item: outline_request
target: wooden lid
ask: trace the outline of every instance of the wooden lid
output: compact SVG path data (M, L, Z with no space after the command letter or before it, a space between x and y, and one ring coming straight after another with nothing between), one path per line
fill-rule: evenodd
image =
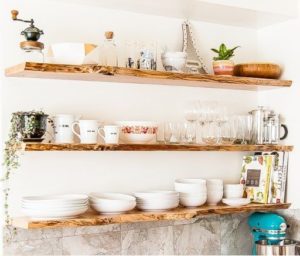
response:
M105 35L106 39L112 39L114 35L115 34L111 31L107 31L106 33L105 31Z
M40 49L40 50L44 49L44 44L40 42L34 41L24 41L20 43L20 48L24 50L36 49Z

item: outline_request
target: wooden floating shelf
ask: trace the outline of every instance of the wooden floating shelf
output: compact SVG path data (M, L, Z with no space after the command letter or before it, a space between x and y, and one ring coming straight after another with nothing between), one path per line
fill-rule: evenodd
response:
M62 144L40 143L25 143L25 151L255 151L260 152L267 151L292 151L294 146L276 145L186 145L174 144L170 145L164 144L124 144L114 145L92 144Z
M180 86L216 88L243 90L249 90L254 91L260 89L264 89L290 87L293 81L288 80L281 80L254 78L245 77L225 76L205 75L195 74L177 73L161 71L141 70L118 67L112 67L93 65L72 65L52 64L27 62L6 69L5 73L7 77L24 77L33 78L56 79L72 80L91 81L122 83L147 84L154 84Z
M12 226L26 229L45 228L75 227L82 226L90 226L123 223L128 223L152 221L171 220L187 220L195 217L216 214L221 214L219 215L256 211L271 211L281 209L286 209L290 207L290 203L276 204L256 204L252 203L248 205L240 207L235 207L223 205L213 206L203 206L195 208L187 208L179 207L173 210L162 212L145 212L134 210L126 214L114 215L100 215L94 212L90 212L73 219L49 220L31 220L26 217L13 218L12 222Z

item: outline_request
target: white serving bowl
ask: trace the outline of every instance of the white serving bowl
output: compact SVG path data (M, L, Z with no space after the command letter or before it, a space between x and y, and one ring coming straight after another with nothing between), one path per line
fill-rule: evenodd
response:
M187 207L195 207L199 206L204 205L207 199L207 195L205 194L203 195L198 196L188 195L185 196L181 195L180 198L180 204Z
M178 179L176 180L175 181L175 190L179 192L188 193L199 193L206 192L207 190L206 185L206 181L202 179Z
M162 63L166 71L179 72L183 72L183 70L186 64L187 54L188 53L182 52L166 52L161 55Z
M208 205L216 205L222 200L223 196L223 191L208 191L207 197L207 201Z
M120 139L122 143L133 144L143 144L154 143L156 142L156 138L158 126L159 125L155 122L143 121L119 121L115 123L120 127Z
M89 197L90 197L90 199L91 207L95 210L101 213L105 213L114 214L125 212L134 209L136 205L136 201L134 197L129 195L116 193L91 193Z

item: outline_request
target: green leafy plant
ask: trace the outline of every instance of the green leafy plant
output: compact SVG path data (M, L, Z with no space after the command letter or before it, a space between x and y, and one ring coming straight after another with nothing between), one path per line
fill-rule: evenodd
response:
M35 117L37 115L44 115L44 112L40 111L31 111L29 112L17 112L13 113L10 123L10 128L8 136L8 140L5 143L4 156L4 160L3 164L4 168L4 172L3 176L1 180L4 184L4 208L5 220L6 224L10 223L9 209L8 201L10 188L9 187L9 181L12 171L17 170L21 164L19 162L20 154L24 151L25 145L23 142L24 138L26 138L32 134L33 134L37 125ZM22 129L22 117L24 114L28 116L26 119L26 124Z
M234 56L234 51L241 46L237 46L229 50L223 42L219 47L219 49L218 50L214 48L210 49L214 52L218 54L218 56L213 58L214 61L223 60L228 60Z

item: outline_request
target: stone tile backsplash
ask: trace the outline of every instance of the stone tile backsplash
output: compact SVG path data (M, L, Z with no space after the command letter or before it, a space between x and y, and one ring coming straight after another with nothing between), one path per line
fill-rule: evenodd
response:
M104 226L52 229L37 229L31 230L17 229L16 233L12 227L4 228L4 255L78 255L187 255L250 255L252 242L250 230L247 224L247 219L249 214L233 214L231 215L198 217L191 220L183 221L170 221L146 222L127 224L113 224ZM285 210L277 212L285 217L290 227L288 232L288 236L293 239L300 240L300 210Z

